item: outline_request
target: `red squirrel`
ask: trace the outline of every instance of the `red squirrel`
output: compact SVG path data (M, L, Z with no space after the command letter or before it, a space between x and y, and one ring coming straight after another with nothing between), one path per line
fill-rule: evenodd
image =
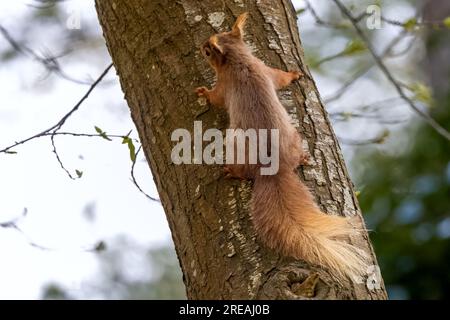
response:
M307 158L302 150L301 138L295 127L291 124L289 115L279 100L276 91L299 79L302 74L297 71L284 71L269 67L253 55L243 39L244 29L248 14L244 13L238 17L231 31L212 35L201 47L202 53L216 73L217 79L215 86L210 90L205 87L196 88L197 95L205 97L212 105L226 108L230 119L230 129L279 129L279 169L276 175L261 175L258 169L260 165L247 163L224 166L227 176L254 180L251 203L251 211L253 223L260 240L269 247L286 255L330 268L341 279L346 277L361 276L366 272L366 256L363 251L345 241L349 235L358 233L344 217L327 215L321 212L308 189L297 176L295 171L298 166L307 162Z

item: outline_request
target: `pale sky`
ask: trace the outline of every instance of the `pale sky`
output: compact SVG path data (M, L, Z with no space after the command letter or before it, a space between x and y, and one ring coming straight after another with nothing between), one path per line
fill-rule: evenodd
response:
M83 252L83 248L91 247L100 240L107 240L121 234L126 235L138 243L147 246L167 244L171 241L168 226L161 206L150 201L136 190L130 179L130 168L131 162L127 148L118 140L111 142L96 138L72 138L58 137L56 141L61 156L65 164L72 172L76 169L83 170L83 178L71 181L57 163L48 138L42 138L16 149L17 155L0 155L0 222L9 220L21 214L26 207L29 215L18 224L34 242L56 250L44 251L32 247L24 236L12 229L0 229L0 299L38 299L42 284L54 281L62 284L71 290L77 290L85 280L93 276L98 268L96 254ZM55 78L53 87L39 82L43 70L39 64L23 57L11 63L0 65L0 148L51 126L79 100L88 87ZM137 136L115 74L115 70L111 70L107 78L113 80L113 84L97 88L76 114L70 118L64 131L95 133L94 126L98 126L109 133L125 135L133 128L133 137ZM13 32L19 16L31 9L25 5L31 1L0 1L0 20L2 25ZM69 74L82 79L88 74L96 79L110 60L105 49L102 57L92 59L91 63L69 64L65 70ZM146 164L140 161L136 164L136 175L142 187L151 195L157 195L150 172ZM82 4L82 23L98 25L93 2L77 1L78 6ZM96 223L89 223L83 216L83 208L90 203L95 203ZM51 39L40 37L40 48L53 46ZM10 45L0 36L0 49ZM100 34L101 30L98 26L95 31Z

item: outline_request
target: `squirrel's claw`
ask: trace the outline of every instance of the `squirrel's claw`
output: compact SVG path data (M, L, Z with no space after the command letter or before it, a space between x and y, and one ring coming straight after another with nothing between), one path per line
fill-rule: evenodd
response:
M223 168L224 178L227 179L232 179L233 177L231 171L231 170L228 166L224 166Z
M224 177L226 179L233 179L246 180L248 179L234 170L229 166L225 166L223 167Z
M206 87L199 87L195 89L196 94L200 97L206 97L206 94L208 90Z
M290 71L290 72L292 76L292 81L298 80L299 78L303 76L303 73L299 71Z

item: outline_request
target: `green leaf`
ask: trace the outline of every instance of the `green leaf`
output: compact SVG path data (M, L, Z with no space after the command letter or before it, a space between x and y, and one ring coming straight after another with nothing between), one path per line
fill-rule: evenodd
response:
M342 116L345 121L347 121L353 117L353 113L351 112L342 112Z
M450 29L450 16L448 17L443 20L443 24L448 28Z
M361 193L361 191L357 190L355 192L356 197L359 197Z
M103 241L99 241L96 245L94 249L94 251L99 252L105 251L107 248L106 243Z
M112 139L111 139L107 136L106 132L105 132L100 128L96 126L94 127L97 133L104 139L110 141L112 141Z
M134 145L132 140L130 138L128 142L128 146L130 153L130 157L132 162L135 162L136 158L135 146Z
M97 133L102 134L104 131L100 128L96 126L94 126L95 129Z
M431 88L426 85L422 83L415 83L410 86L410 90L414 93L414 95L413 99L421 102L431 107L433 104L433 99L432 92Z
M123 139L122 144L127 144L130 154L130 158L132 162L135 162L136 158L135 145L134 147L133 141L130 137L126 136L124 136Z
M301 8L296 10L296 15L300 15L306 11L306 9L305 8Z
M366 50L367 49L366 46L363 41L362 41L358 39L354 39L347 43L347 44L345 48L342 52L342 55L349 55L358 54Z
M0 58L1 61L6 62L15 58L16 56L17 58L17 51L13 49L8 49L10 50L6 50L1 53Z
M417 19L415 18L411 18L409 19L403 23L403 27L408 31L412 31L415 27L417 24Z
M75 170L76 173L79 179L80 178L83 176L83 172L77 169L78 170Z

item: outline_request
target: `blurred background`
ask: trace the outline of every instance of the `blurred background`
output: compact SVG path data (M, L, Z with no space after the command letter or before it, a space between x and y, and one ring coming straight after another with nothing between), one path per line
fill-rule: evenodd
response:
M111 71L80 108L67 122L60 132L94 134L106 132L112 141L99 137L60 135L55 137L55 146L64 165L76 179L71 180L57 162L49 136L42 137L0 154L0 299L184 299L185 292L169 229L161 205L141 193L131 179L132 162L128 148L120 136L138 139L115 73ZM365 43L359 39L353 26L330 0L295 0L299 27L307 60L333 124L352 176L389 295L391 299L441 299L450 297L450 142L437 133L398 93L377 66ZM95 12L94 2L81 0L51 1L18 0L0 2L0 149L52 126L71 109L110 62ZM450 2L446 0L426 0L366 1L342 1L359 19L359 25L369 38L377 57L382 59L408 98L423 112L428 113L446 129L450 131ZM133 172L141 188L150 196L157 197L156 189L143 155L138 154Z

